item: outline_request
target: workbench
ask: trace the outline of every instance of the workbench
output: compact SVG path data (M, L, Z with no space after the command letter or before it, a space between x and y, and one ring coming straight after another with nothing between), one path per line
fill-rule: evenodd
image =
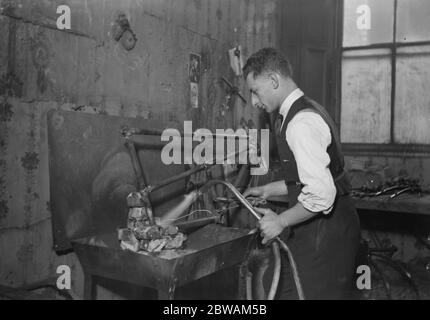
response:
M369 197L359 198L354 197L355 205L357 210L371 210L388 212L392 212L412 214L426 215L430 216L430 194L424 194L420 196L411 194L404 194L392 199L388 196Z
M386 195L374 197L362 197L364 198L352 197L357 210L371 210L387 212L392 212L425 215L430 216L430 194L422 194L421 196L413 194L403 194L391 200L389 195ZM287 197L274 196L268 198L268 201L275 203L280 203L287 207L288 201Z

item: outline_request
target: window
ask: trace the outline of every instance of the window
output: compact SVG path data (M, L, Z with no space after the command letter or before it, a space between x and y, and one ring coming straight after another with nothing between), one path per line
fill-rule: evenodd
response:
M384 150L430 152L430 0L344 0L343 9L343 35L341 61L341 94L340 105L341 138L346 150Z

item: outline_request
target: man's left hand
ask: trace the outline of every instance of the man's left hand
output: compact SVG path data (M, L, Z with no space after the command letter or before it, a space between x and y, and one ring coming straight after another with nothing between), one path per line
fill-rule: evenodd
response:
M259 222L259 227L261 231L261 236L263 237L262 244L266 244L269 241L277 236L283 231L284 227L281 220L281 216L277 215L275 212L270 209L266 208L255 208L257 212L263 215L263 216Z

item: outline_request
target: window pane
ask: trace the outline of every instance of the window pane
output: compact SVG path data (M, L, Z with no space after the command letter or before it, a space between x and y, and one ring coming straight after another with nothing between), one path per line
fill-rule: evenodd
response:
M410 47L398 49L396 76L396 90L394 130L395 142L402 143L407 143L426 144L430 143L430 89L429 85L430 81L430 46L422 47Z
M397 41L401 42L416 41L426 41L430 40L430 0L398 0L397 23Z
M341 141L347 143L386 143L390 141L391 93L391 70L390 49L373 49L367 50L348 51L344 53L342 61L342 79L341 122Z
M394 0L344 0L344 24L343 45L344 47L364 45L379 43L393 42L394 5Z

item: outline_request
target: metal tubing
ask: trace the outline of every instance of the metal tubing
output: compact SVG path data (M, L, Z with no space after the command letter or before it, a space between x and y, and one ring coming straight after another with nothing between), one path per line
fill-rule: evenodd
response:
M129 151L131 158L132 165L136 175L138 184L138 189L140 190L146 187L146 183L142 168L141 167L135 147L132 141L131 141L127 139L126 141L126 145Z
M126 145L129 151L132 161L132 165L136 175L138 184L138 189L140 190L144 189L147 185L147 183L138 157L134 143L128 139L126 139ZM146 209L147 214L151 224L155 224L154 216L153 215L152 205L149 198L149 193L145 192L144 195L144 202Z
M164 180L153 185L148 187L148 191L151 192L165 186L173 183L179 180L184 179L193 174L201 171L207 168L207 165L201 164L203 165L199 165L194 168L190 169L179 174Z
M233 185L241 192L243 192L244 186L248 185L247 184L246 182L248 179L249 175L249 171L250 165L248 164L243 164L240 169L235 180ZM227 225L230 225L231 221L231 217L233 217L240 209L239 205L238 207L233 208L229 210L226 221Z
M152 129L144 129L130 128L127 128L123 129L123 135L130 137L146 135L153 136L160 136L162 135L164 130ZM212 133L211 135L214 137L232 137L242 139L248 139L249 137L250 136L246 134L244 135L230 134L226 133L219 134L221 133ZM184 132L179 131L180 136L181 138L188 137L193 138L196 133L197 132L192 132L188 134L184 134Z
M130 135L128 136L135 135L146 135L161 136L163 132L163 130L157 129L145 128L141 129L133 128L125 128L123 131L125 135Z
M162 149L169 142L167 141L148 141L147 136L143 135L137 135L132 135L127 138L128 139L134 143L137 148L154 149ZM215 138L219 138L217 137L224 138L247 139L249 139L248 135L225 134L217 134L215 133L211 135ZM184 138L181 134L181 144L185 143L183 141ZM195 144L199 141L193 141L192 140L193 144ZM154 137L154 135L151 136Z
M167 143L167 141L159 141L155 142L149 141L142 136L134 135L128 138L128 139L134 143L136 147L140 148L153 149L162 149Z
M211 166L216 165L216 163L212 163L214 164L204 164L198 165L194 168L188 170L184 172L164 180L146 188L149 193L154 191L160 188L175 182L179 180L184 179L193 174L201 171L206 169ZM231 156L235 156L241 153L243 151L238 151L233 154L231 154L227 155L224 159L224 161L230 157Z
M236 197L251 213L258 220L262 219L261 218L259 214L258 214L252 206L243 196L231 183L226 181L220 180L211 180L200 189L201 193L203 193L209 190L209 188L216 184L222 184L226 186Z
M214 216L206 218L195 219L188 221L176 223L173 224L176 226L181 230L184 231L195 228L202 227L206 225L219 222L219 217L217 216Z

